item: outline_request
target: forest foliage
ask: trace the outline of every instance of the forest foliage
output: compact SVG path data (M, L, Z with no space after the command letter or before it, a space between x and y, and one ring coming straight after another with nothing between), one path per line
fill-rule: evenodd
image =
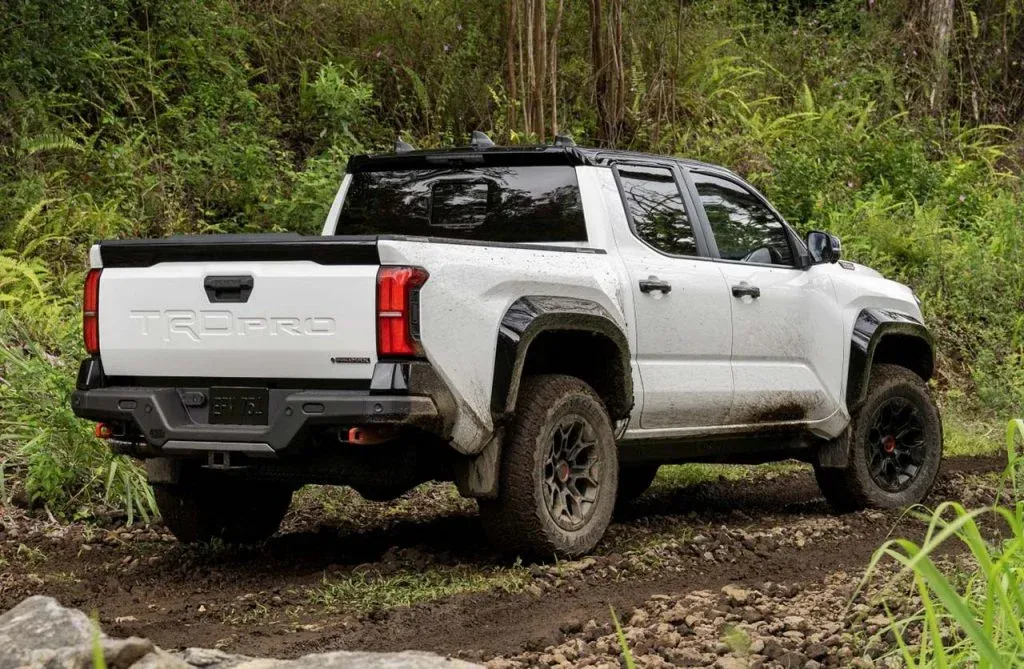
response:
M484 0L8 0L0 10L0 332L0 494L35 500L58 514L89 516L105 498L136 513L149 513L152 503L137 469L109 453L67 408L81 351L80 294L90 244L100 238L219 232L318 231L350 154L388 149L397 136L420 146L457 145L477 128L506 143L530 143L566 131L578 142L686 156L727 165L756 183L799 230L827 229L843 237L845 254L915 288L939 343L938 391L948 418L970 435L996 416L1020 414L1024 404L1024 206L1020 178L1024 109L1024 7L1022 0L957 0L944 33L934 31L928 2L677 0Z

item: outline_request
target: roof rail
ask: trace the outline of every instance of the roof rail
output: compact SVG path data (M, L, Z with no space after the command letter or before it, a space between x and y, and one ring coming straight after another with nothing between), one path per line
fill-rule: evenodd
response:
M571 136L567 134L563 134L559 133L561 134L556 134L554 141L554 146L562 146L575 147L576 144Z
M484 133L480 131L472 131L470 145L475 148L481 149L484 148L490 148L495 146L494 142Z
M402 154L410 152L415 150L415 147L399 138L395 140L394 147L394 152L397 154Z

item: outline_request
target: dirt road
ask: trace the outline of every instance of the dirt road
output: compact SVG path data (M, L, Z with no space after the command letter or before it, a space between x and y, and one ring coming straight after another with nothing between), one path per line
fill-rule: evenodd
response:
M893 531L912 536L920 532L919 522L896 514L873 511L837 516L830 514L818 492L809 468L795 467L734 481L722 479L674 488L662 482L619 517L596 555L576 562L544 565L516 565L491 553L484 543L472 503L460 500L449 486L433 485L419 488L396 505L368 503L349 491L312 490L299 495L280 535L259 547L185 547L174 542L159 526L103 529L48 523L9 508L0 519L0 608L7 609L29 594L49 594L70 606L96 612L109 634L147 636L163 647L206 646L255 655L290 657L316 651L347 649L382 650L421 649L485 660L498 656L530 658L599 625L608 630L609 606L631 618L636 607L660 611L659 601L679 600L694 592L718 592L726 585L789 593L847 584L861 572L873 552ZM955 498L973 506L990 501L1004 461L997 457L948 459L929 503Z

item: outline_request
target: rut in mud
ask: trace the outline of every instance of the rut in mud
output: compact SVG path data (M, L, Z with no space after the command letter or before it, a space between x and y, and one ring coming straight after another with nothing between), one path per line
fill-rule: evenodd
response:
M477 659L539 651L579 631L588 620L609 621L609 607L627 612L663 595L678 598L695 591L717 591L728 583L759 588L766 582L819 588L837 573L860 573L875 549L894 531L914 537L921 524L900 514L873 511L833 516L820 496L809 468L795 466L735 481L721 479L682 487L657 486L622 514L594 556L572 563L521 566L495 555L487 547L472 503L457 498L450 486L427 485L392 505L364 502L349 491L316 491L300 496L279 536L257 547L185 547L174 542L160 526L104 529L46 523L11 509L0 523L0 607L5 610L30 594L51 594L65 605L96 612L109 634L146 636L165 648L203 646L260 656L293 657L316 651L422 649ZM1005 460L995 457L949 458L928 503L955 498L971 506L989 502Z

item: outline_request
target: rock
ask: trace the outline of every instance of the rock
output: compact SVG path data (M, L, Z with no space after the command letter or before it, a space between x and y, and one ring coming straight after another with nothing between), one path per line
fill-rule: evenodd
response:
M101 633L85 613L63 607L53 598L34 595L0 616L0 667L17 667L21 669L93 669L94 645L98 645L108 669L473 669L482 666L423 652L381 653L343 651L305 656L295 660L260 659L228 654L218 650L190 649L176 655L165 652L144 638L112 639Z
M252 659L235 664L219 665L217 669L294 669L473 669L481 666L424 652L414 651L406 651L398 653L388 653L337 651L328 653L308 655L292 660Z
M201 668L222 665L228 663L232 656L220 650L212 649L190 648L181 653L181 657L187 664Z
M676 666L685 667L705 666L709 662L705 656L694 648L682 647L681 648L671 649L664 653L665 657Z
M753 593L740 587L730 584L722 587L722 592L727 598L730 604L734 606L743 606L750 602L753 598Z
M748 663L742 659L734 656L724 656L718 658L714 665L715 669L747 669Z
M41 666L55 657L58 650L90 645L96 630L90 619L81 611L65 609L52 597L34 596L26 599L0 617L0 667Z
M806 619L800 616L784 616L783 622L787 630L803 631L803 630L807 629L807 624Z
M649 615L644 609L637 609L630 618L628 623L630 626L637 627L643 626L647 624L649 619Z
M828 649L825 645L818 643L811 643L804 650L805 654L812 659L819 660L828 654Z

